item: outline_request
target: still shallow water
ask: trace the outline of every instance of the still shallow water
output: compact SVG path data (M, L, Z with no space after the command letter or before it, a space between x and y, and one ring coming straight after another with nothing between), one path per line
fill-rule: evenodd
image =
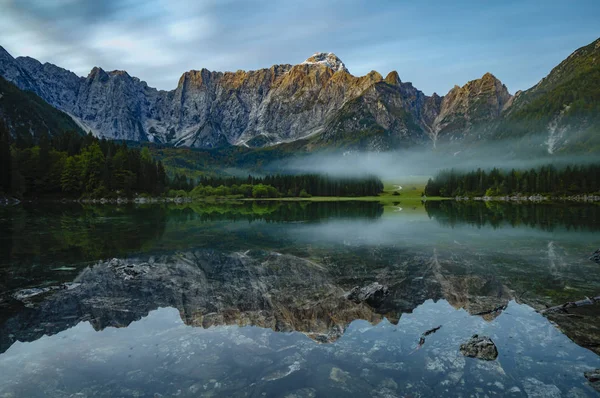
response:
M545 317L535 310L600 294L599 267L587 258L599 246L600 207L586 206L434 203L402 209L401 205L385 208L376 203L268 203L263 204L170 206L22 206L0 209L0 396L374 396L378 397L467 396L595 397L582 372L600 367L598 309L592 305L570 314ZM490 336L498 346L499 358L492 362L463 357L458 347L476 333ZM387 287L387 294L359 300L346 298L351 290L376 284ZM419 346L420 335L436 326L442 327Z

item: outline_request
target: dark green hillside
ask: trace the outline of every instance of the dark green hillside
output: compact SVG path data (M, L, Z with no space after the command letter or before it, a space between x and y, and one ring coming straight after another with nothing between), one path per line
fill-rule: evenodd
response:
M19 146L23 147L31 145L35 141L36 143L43 134L47 134L53 136L66 132L75 132L82 135L85 134L80 127L65 113L51 106L42 99L32 92L21 90L0 76L0 119L4 120L6 125Z
M547 134L550 140L552 135L563 151L593 152L600 151L600 38L592 43L579 49L552 70L550 74L534 87L517 95L511 107L506 111L505 116L497 131L497 138L520 137L535 134Z

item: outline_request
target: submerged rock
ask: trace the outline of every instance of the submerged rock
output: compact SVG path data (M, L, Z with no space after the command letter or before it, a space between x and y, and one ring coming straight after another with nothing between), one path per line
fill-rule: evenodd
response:
M600 392L600 369L594 369L596 370L585 372L584 375L585 377L589 382L594 389Z
M365 302L370 305L374 307L380 305L384 298L389 294L388 287L381 284L377 282L376 282L364 287L354 287L346 296L348 299L357 303Z
M465 343L460 346L460 351L463 355L484 360L494 360L498 357L498 352L496 347L494 343L489 337L485 336L479 336L475 333L469 341Z
M589 259L592 261L597 263L600 264L600 249L599 249L595 251Z
M333 367L330 372L330 374L329 378L334 381L340 383L344 383L348 382L351 378L350 374L347 372L342 370L342 369L335 367Z

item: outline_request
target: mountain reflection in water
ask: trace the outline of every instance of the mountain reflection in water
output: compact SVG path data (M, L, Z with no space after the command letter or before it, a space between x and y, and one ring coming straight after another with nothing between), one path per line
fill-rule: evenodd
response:
M0 271L5 281L0 297L0 394L35 396L105 395L110 396L198 395L229 396L318 396L449 396L478 394L520 396L594 396L594 390L587 384L582 372L600 366L600 359L594 352L600 345L597 304L549 316L553 323L534 310L600 294L597 265L587 260L596 242L597 208L586 206L526 207L467 205L451 202L428 204L412 213L391 217L379 203L283 203L197 206L104 207L0 210L2 252ZM501 355L491 363L461 356L457 348L475 333L492 336ZM441 325L420 347L421 333ZM362 288L369 295L354 294ZM105 243L95 240L93 230Z

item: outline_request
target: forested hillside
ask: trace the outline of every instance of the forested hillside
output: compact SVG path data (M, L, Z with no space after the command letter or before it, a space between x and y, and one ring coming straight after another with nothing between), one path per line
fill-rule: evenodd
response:
M70 116L65 113L58 110L44 101L44 100L32 92L21 90L0 76L0 119L5 121L5 126L10 132L15 141L20 147L33 146L35 141L39 140L43 135L47 135L51 136L68 131L76 132L80 135L84 134L83 130L76 124Z
M65 132L51 137L46 133L40 133L35 141L18 140L12 144L10 134L5 124L0 119L0 153L2 164L2 170L0 182L0 191L20 197L32 198L50 196L73 197L106 197L112 194L126 196L130 196L136 193L161 194L165 191L168 180L162 163L153 160L147 147L140 151L112 141L100 140L89 134L83 136L75 132Z

